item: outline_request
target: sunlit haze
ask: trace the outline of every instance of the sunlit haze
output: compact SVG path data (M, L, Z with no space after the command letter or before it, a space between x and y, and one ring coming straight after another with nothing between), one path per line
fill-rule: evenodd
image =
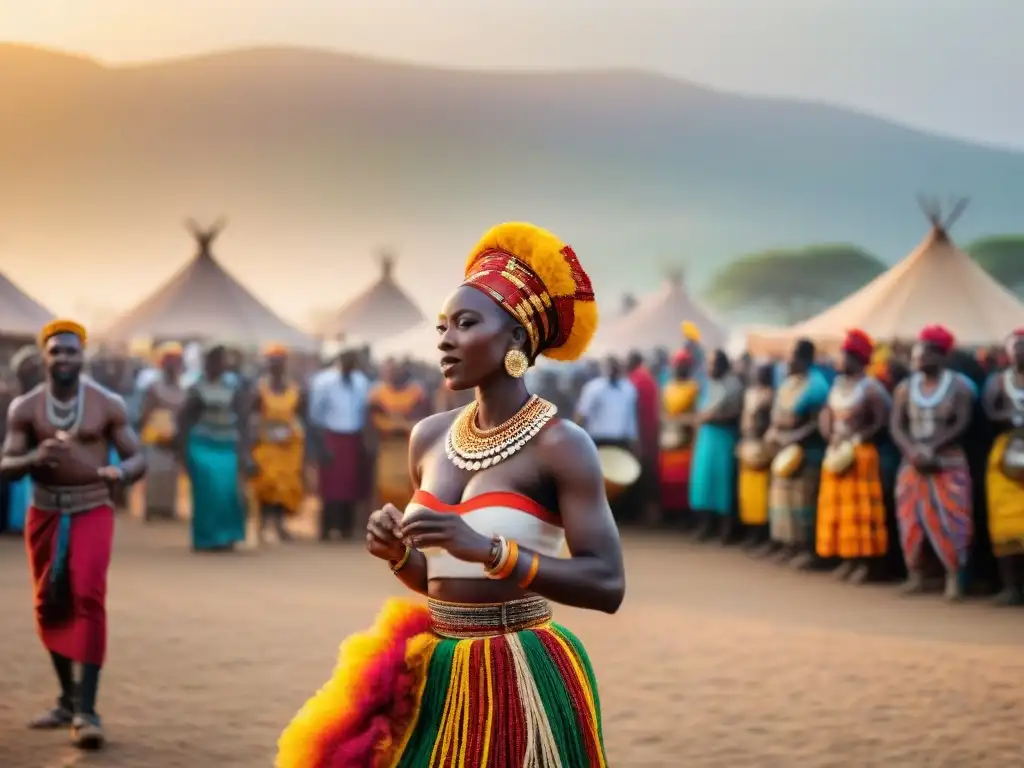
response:
M0 3L0 35L7 40L84 53L111 63L136 62L251 45L309 46L445 66L500 68L636 68L660 72L733 92L791 96L851 107L938 133L1024 150L1024 100L1020 99L1024 52L1019 42L1024 23L1024 3L1010 0L622 0L238 0L37 0ZM0 213L0 268L54 309L66 311L100 302L83 298L81 282L69 284L35 274L19 261L18 242L9 242ZM270 268L255 268L246 281L289 319L303 320L309 307L329 301L333 294L321 284L308 297L301 289L274 291L275 278ZM179 253L163 231L160 263L129 271L120 287L127 298L109 302L121 308L187 256L189 245L182 234ZM168 231L182 215L207 211L168 211ZM234 270L244 266L244 259L224 259ZM224 240L225 252L234 240L230 229ZM326 268L316 276L330 282Z

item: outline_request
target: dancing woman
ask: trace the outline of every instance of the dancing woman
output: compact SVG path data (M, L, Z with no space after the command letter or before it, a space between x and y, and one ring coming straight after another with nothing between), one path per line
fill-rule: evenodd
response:
M410 441L410 465L415 494L404 515L391 505L372 514L367 527L367 546L410 590L427 596L426 604L389 600L371 631L354 635L343 644L334 676L300 711L280 738L277 768L431 768L448 765L553 768L605 766L599 700L593 670L580 640L553 620L549 601L612 613L619 609L625 588L620 542L605 496L596 449L589 437L569 420L556 418L553 405L527 392L522 376L540 353L560 361L580 358L596 329L597 311L590 282L571 249L546 230L515 222L488 231L469 257L463 283L447 300L439 317L441 365L448 389L476 389L476 400L463 409L435 415L417 424ZM572 556L559 557L564 541Z

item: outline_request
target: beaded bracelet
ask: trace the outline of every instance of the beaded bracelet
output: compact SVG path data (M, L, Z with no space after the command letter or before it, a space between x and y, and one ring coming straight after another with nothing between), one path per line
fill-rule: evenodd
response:
M508 543L508 556L505 562L497 571L488 574L489 577L498 580L502 580L507 578L512 575L518 563L519 550L517 542L511 539Z
M490 558L484 567L486 572L496 571L503 565L504 559L508 553L506 539L502 536L497 536L492 541L492 545L490 553Z
M511 554L511 548L507 539L503 536L497 536L494 540L498 550L498 557L492 558L491 562L484 566L485 573L488 578L498 578L497 574L504 569L507 564Z
M391 569L393 574L396 574L406 566L411 556L412 548L407 545L404 554L398 561L394 561L390 563Z
M539 570L540 560L539 554L533 553L529 568L525 576L519 583L519 587L524 590L529 588L535 579Z

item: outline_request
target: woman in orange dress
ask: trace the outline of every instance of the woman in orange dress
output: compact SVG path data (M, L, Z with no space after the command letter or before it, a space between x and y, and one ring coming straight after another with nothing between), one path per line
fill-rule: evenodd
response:
M267 374L258 384L252 411L259 416L252 453L257 472L251 483L253 495L259 505L261 533L268 524L273 525L280 540L285 541L292 539L284 524L285 517L297 514L304 497L305 395L299 385L287 379L287 350L279 345L271 345L266 351Z
M377 436L379 448L376 464L377 505L389 503L403 509L413 495L412 483L408 472L408 451L409 439L413 426L430 412L429 399L420 384L412 380L408 367L388 359L382 367L381 380L372 390L369 397L371 419Z

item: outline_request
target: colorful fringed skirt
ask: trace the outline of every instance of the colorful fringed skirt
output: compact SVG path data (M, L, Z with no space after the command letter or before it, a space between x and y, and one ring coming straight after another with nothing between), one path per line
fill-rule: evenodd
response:
M839 557L845 559L882 557L887 553L889 545L880 454L876 446L869 444L860 444L854 447L854 460L852 466L843 474L835 474L823 468L820 477L816 526L816 553L823 558Z
M572 633L552 622L549 603L535 596L503 604L465 605L429 600L427 606L403 600L388 600L371 630L351 636L342 645L333 677L298 713L279 739L276 768L582 768L605 767L599 698L593 670L582 644Z

